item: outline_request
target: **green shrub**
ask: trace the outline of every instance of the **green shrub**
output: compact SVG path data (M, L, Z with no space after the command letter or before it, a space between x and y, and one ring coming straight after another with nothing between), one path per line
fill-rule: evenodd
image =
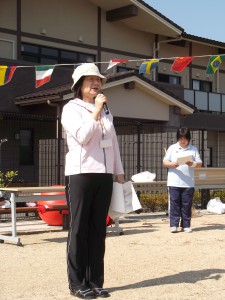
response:
M140 194L140 202L144 211L148 212L167 211L168 209L168 193L166 192L151 192L153 193L145 194ZM219 197L222 202L225 202L225 190L211 190L209 196L210 194L210 199L208 200L215 198L215 197ZM200 208L201 206L201 193L200 191L196 191L194 192L193 203L193 208Z
M201 192L197 191L194 192L193 201L193 205L196 209L197 208L201 207Z
M18 171L9 171L5 173L4 173L0 171L0 187L6 187L13 181L14 177L18 175Z
M164 211L168 209L168 194L164 192L165 193L160 193L142 194L140 196L140 202L144 211L149 211L153 212L160 211Z
M211 191L210 195L210 199L212 199L218 197L219 197L222 202L225 202L225 190L215 190Z

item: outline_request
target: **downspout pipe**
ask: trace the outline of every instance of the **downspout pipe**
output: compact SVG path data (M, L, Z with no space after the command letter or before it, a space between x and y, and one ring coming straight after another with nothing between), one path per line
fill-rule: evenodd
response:
M159 41L158 40L153 43L153 58L158 58L157 52L160 50L160 44L171 42L180 41L182 40L182 37L174 39L170 39ZM153 81L156 81L156 69L154 69L153 72Z

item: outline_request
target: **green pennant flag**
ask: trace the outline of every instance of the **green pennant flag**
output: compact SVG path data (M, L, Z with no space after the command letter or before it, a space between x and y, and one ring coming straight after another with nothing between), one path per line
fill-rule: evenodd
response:
M225 55L214 55L210 57L209 60L206 72L206 74L215 74L217 71L220 65L225 58Z

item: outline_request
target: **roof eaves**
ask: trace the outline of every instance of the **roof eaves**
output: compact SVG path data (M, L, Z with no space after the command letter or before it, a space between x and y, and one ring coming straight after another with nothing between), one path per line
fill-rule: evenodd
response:
M138 1L141 5L145 6L145 7L153 12L165 21L169 23L173 26L177 28L179 31L184 32L184 29L182 27L175 23L171 20L158 11L154 8L142 0L137 0L137 3Z
M182 34L182 38L187 39L193 41L197 41L203 43L212 45L217 46L223 48L225 48L225 43L218 41L205 38L200 37L195 35L188 34L185 32L183 33Z

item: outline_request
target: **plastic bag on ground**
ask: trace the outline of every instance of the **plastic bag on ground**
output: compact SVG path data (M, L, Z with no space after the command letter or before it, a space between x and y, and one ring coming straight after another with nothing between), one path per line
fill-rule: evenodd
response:
M224 214L225 212L225 203L222 203L219 197L217 197L215 198L210 200L207 205L207 211L211 213L220 214Z
M11 206L11 205L10 201L6 200L4 200L3 203L3 205L0 205L0 208L10 208Z

